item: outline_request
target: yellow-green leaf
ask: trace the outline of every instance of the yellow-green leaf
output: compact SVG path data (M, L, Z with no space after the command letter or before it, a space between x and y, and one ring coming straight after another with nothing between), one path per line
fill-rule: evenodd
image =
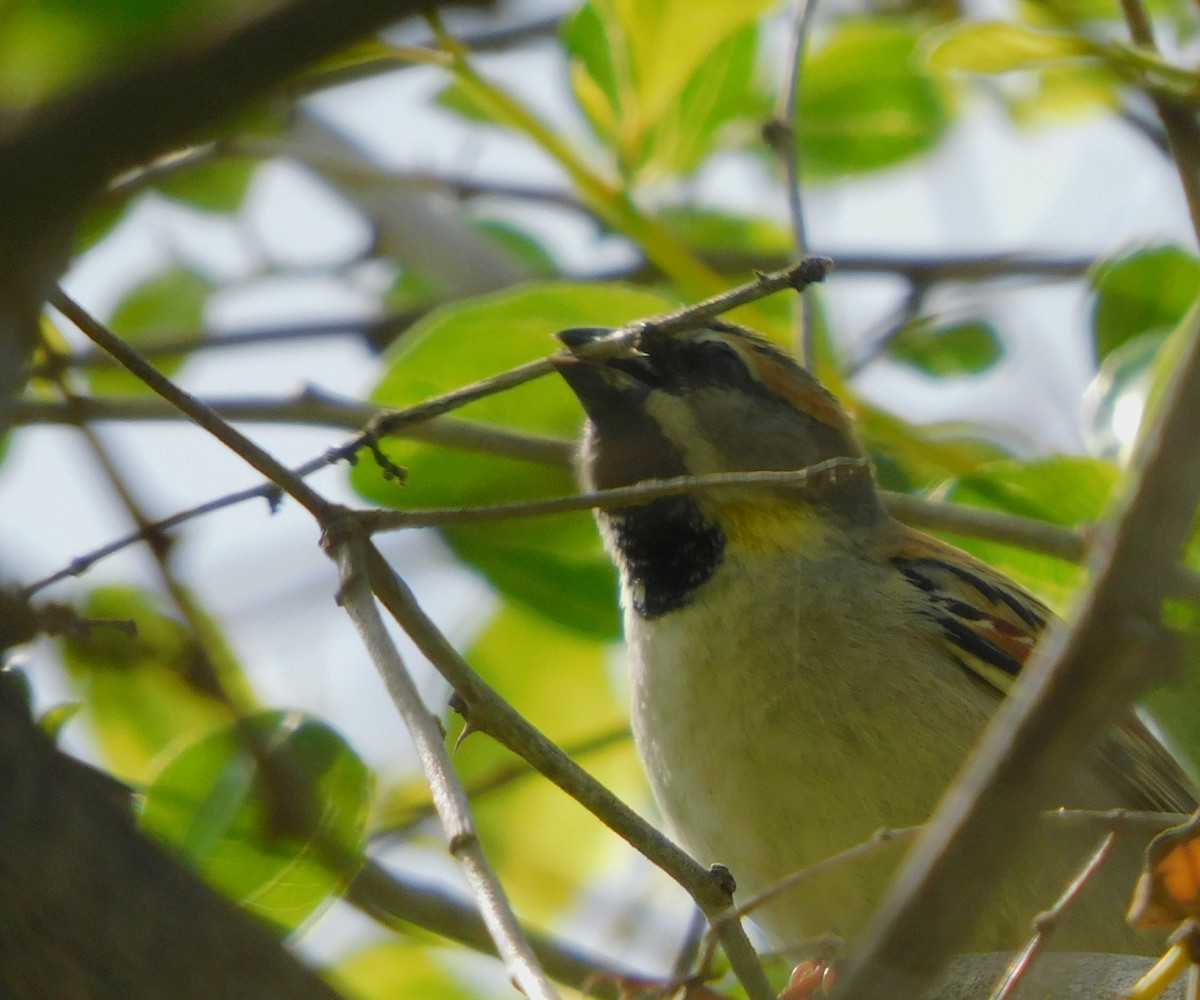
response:
M885 21L845 21L806 61L795 121L797 140L803 154L806 174L813 177L836 176L885 167L932 148L948 127L951 118L942 86L919 67L914 55L918 35L902 24Z
M120 301L108 322L113 330L136 345L143 347L164 336L200 332L204 309L212 290L211 284L202 276L188 268L176 267L154 276L131 291ZM142 382L122 369L98 368L88 372L89 383L94 393L149 393ZM173 355L167 358L154 358L155 367L167 374L173 374L183 362L185 356Z
M628 711L613 692L613 657L609 645L579 635L511 603L502 608L466 654L475 669L524 715L565 748L625 724ZM582 807L538 775L482 797L473 804L484 846L523 913L548 922L575 899L584 880L595 872L617 840ZM644 795L644 785L630 740L588 756L587 769L621 796ZM468 786L474 777L490 773L515 758L492 741L469 737L454 758Z
M557 283L532 285L437 310L402 338L371 398L388 406L406 406L548 354L558 347L553 331L577 325L616 325L667 309L670 301L646 291L618 285ZM465 524L442 532L460 558L483 573L498 590L578 630L611 638L618 633L615 576L589 514L582 512L545 517ZM382 445L390 460L409 469L405 488L385 479L367 454L350 473L353 487L370 500L392 506L424 507L476 505L577 493L574 474L565 464L545 465L411 441L389 440ZM554 436L564 442L575 437L584 417L577 401L555 374L472 403L457 414L502 429Z
M1000 21L960 23L935 29L928 34L925 44L927 64L935 71L961 70L982 73L1000 73L1015 70L1038 68L1048 63L1091 56L1093 51L1085 40L1070 33L1038 30Z
M109 767L118 777L136 784L144 783L155 770L157 757L176 741L186 741L229 721L228 710L204 691L194 669L197 652L184 625L165 615L154 597L130 587L103 587L91 592L80 611L89 619L136 623L136 636L123 629L97 624L85 635L64 639L64 661L82 696L83 707ZM251 699L240 668L212 624L204 640L225 688L244 705Z
M272 711L259 714L206 735L182 748L165 765L145 793L141 819L150 830L176 847L221 890L287 932L295 929L342 884L340 876L330 869L324 852L331 846L351 858L362 850L372 779L370 771L339 734L320 721L294 712ZM309 812L310 805L314 828L303 832L275 830L279 809L294 809L299 816ZM260 754L251 749L250 738L274 761L272 772L264 774ZM289 784L279 780L281 774L289 775ZM310 803L300 797L311 794Z

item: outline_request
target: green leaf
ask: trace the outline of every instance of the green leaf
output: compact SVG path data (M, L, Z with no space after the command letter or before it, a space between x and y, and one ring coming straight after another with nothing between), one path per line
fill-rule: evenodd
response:
M1165 245L1140 249L1130 254L1105 262L1096 268L1091 279L1096 292L1092 318L1093 332L1097 360L1101 361L1122 344L1145 333L1170 331L1177 326L1200 294L1200 260L1177 246Z
M295 929L341 886L341 878L323 865L322 843L356 856L362 852L372 779L368 769L338 733L318 720L293 712L273 711L258 714L189 743L168 761L145 793L141 820L154 834L175 846L219 889L287 932ZM303 811L302 795L312 790L317 828L307 837L272 830L271 802ZM271 774L265 778L246 734L250 732L274 762Z
M765 121L770 112L769 102L755 88L755 64L758 48L758 31L754 24L739 29L715 47L703 64L695 70L673 103L648 130L640 150L625 158L637 170L640 180L650 180L655 175L692 172L715 147L728 123L740 120L747 123L742 133L757 139L758 131L748 126L750 121Z
M551 334L565 326L616 325L664 310L673 303L646 291L618 285L561 283L528 286L437 310L410 330L401 341L371 399L389 406L403 407L551 353L557 346ZM442 534L460 558L483 573L499 591L589 635L614 637L619 633L615 577L590 516L583 512L536 518L486 522L447 529ZM573 472L565 467L542 466L489 454L461 451L414 441L389 440L382 444L387 457L408 469L408 484L404 489L385 479L367 455L351 471L351 484L366 499L393 506L426 507L472 505L577 493ZM562 381L553 375L472 403L455 414L506 429L573 439L582 423L582 410Z
M817 178L861 172L888 167L932 148L945 132L951 117L939 83L918 68L915 57L916 33L902 25L885 21L842 21L826 43L805 62L795 122L797 141L803 154L806 175Z
M706 0L701 18L693 5L679 0L592 0L564 25L563 36L571 61L571 81L577 100L600 137L613 147L626 175L647 169L650 174L691 170L711 147L723 124L763 105L754 88L753 66L757 50L755 20L770 5L762 0Z
M262 0L54 0L7 3L0 7L3 29L0 33L0 108L11 108L37 101L119 67L135 64L201 37L218 35L270 5Z
M434 99L436 104L470 122L489 125L498 123L492 107L477 99L472 89L463 84L459 79L453 78L439 90Z
M1147 333L1126 341L1108 352L1100 364L1098 372L1085 392L1087 448L1090 454L1121 464L1126 462L1137 439L1154 379L1155 366L1167 337L1166 333Z
M948 500L1073 527L1094 522L1100 516L1117 481L1118 471L1112 464L1096 459L1066 456L1027 462L1008 461L991 464L951 482L939 495ZM954 543L1008 575L1039 596L1062 615L1086 577L1081 567L1037 552L975 537L948 536Z
M401 998L434 998L438 1000L477 1000L486 995L474 985L469 989L458 983L448 971L438 966L432 953L433 949L422 942L392 939L366 945L340 961L328 974L338 994L350 1000L395 1000Z
M1007 100L1008 110L1014 121L1020 124L1047 122L1051 124L1103 111L1115 111L1119 106L1121 81L1109 66L1101 63L1076 63L1045 66L1035 73L1035 88L1029 94L1018 93Z
M79 713L83 706L80 702L72 701L57 704L44 712L38 720L38 725L51 740L57 741L66 725Z
M512 603L503 606L465 654L473 667L515 707L558 744L566 747L627 724L627 710L614 695L610 672L610 649L606 643L557 625ZM475 799L472 806L490 857L521 911L536 920L552 923L565 907L578 901L579 888L607 861L605 851L619 842L588 813L540 776L533 775ZM622 797L645 795L644 781L630 739L588 756L587 769ZM468 738L456 753L455 764L467 786L513 761L512 755L491 741ZM456 720L449 725L452 737L462 721Z
M474 222L475 227L487 234L489 238L500 245L522 264L529 274L548 279L557 276L559 269L555 259L546 247L528 231L509 222L493 219L481 219Z
M235 212L241 205L257 166L253 160L218 156L174 174L167 174L156 186L163 195L204 211L219 213Z
M102 201L93 205L86 210L74 234L74 253L78 255L83 253L104 239L124 217L127 206L124 202L108 202Z
M794 253L794 238L788 226L771 219L738 216L716 210L689 206L666 208L659 218L673 233L690 247L705 256L720 255L734 249L742 257L778 258L780 267L785 266Z
M157 757L175 741L191 739L229 720L228 710L205 691L194 671L196 651L186 627L164 614L155 598L132 587L102 587L89 594L80 613L97 622L86 635L68 637L63 641L64 662L83 697L84 710L111 771L135 785L144 782L155 769ZM239 667L212 624L205 638L224 688L243 704L251 699ZM104 621L135 622L137 635L99 623Z
M185 268L175 267L148 280L127 294L117 306L109 322L112 330L139 347L152 345L156 337L198 332L202 326L204 308L213 288L203 276ZM89 371L88 378L92 391L97 394L125 394L150 392L142 382L122 369L97 368ZM166 375L174 374L184 362L185 354L154 359L155 366Z
M933 29L924 42L927 65L935 71L961 70L982 73L1000 73L1015 70L1039 68L1048 63L1093 56L1092 50L1085 39L1069 33L1038 30L1011 23L990 21L960 23Z
M888 342L887 349L891 357L932 376L977 375L992 367L1003 356L1003 348L998 334L992 325L982 321L975 320L951 325L937 326L927 321L919 321L907 324Z

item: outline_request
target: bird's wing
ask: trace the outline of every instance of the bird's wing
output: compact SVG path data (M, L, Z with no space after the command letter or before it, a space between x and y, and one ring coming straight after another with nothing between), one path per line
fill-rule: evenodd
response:
M908 582L922 593L929 616L938 626L951 658L972 676L1002 694L1007 692L1054 613L1020 586L986 564L934 538L906 530L890 560ZM1190 812L1197 808L1196 786L1161 742L1131 713L1100 746L1097 767L1106 783L1116 791L1122 800L1112 804L1138 809Z

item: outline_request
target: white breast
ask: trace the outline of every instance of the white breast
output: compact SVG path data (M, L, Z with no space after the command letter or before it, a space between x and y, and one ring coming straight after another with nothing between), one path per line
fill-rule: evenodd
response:
M864 840L877 828L922 823L994 705L985 692L939 660L931 626L917 614L909 594L888 593L888 586L907 587L899 578L848 556L816 563L778 555L730 555L689 606L649 622L627 611L634 733L660 807L682 841L701 862L727 864L744 895L761 890L787 874ZM782 942L829 931L849 937L872 910L898 850L788 895L763 916L763 923ZM922 651L901 658L898 648Z

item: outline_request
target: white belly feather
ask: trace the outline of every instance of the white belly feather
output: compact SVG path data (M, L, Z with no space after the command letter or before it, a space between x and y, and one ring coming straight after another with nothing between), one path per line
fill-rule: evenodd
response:
M688 849L703 863L721 862L731 868L743 899L791 872L864 840L882 826L896 827L923 822L995 702L965 676L934 685L931 672L947 668L935 660L934 629L902 600L882 600L882 588L902 581L860 566L851 575L847 561L805 562L776 555L730 555L689 606L648 621L627 610L634 733L662 811ZM898 849L790 893L764 914L763 922L781 942L828 931L849 937L872 910ZM924 662L895 658L900 647L930 651ZM926 724L916 728L905 714L909 705L922 705ZM846 616L849 577L854 576L856 619ZM880 589L873 598L863 582L877 582Z

